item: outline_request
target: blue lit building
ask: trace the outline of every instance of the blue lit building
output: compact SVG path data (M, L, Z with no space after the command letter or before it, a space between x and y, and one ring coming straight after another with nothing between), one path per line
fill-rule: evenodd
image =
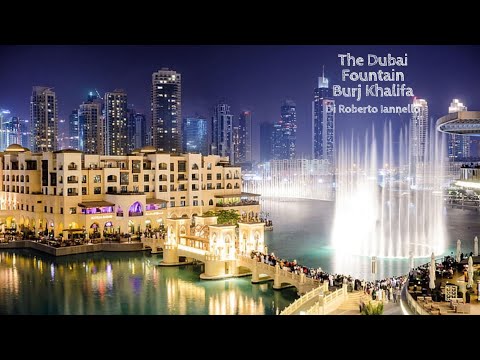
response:
M183 119L182 126L182 144L183 152L187 153L192 152L196 153L200 153L203 155L208 155L208 140L207 138L208 124L206 119L202 117L197 116L195 117L188 117Z

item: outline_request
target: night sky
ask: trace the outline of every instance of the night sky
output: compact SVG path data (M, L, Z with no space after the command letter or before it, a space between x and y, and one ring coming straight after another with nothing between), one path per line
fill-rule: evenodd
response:
M311 144L311 103L318 76L322 74L322 65L325 65L325 74L331 84L348 85L341 82L341 68L337 54L349 52L353 55L366 57L368 53L384 56L388 53L399 57L408 52L408 68L394 68L406 74L405 84L412 87L416 96L426 98L429 104L430 115L435 119L446 114L452 98L458 98L466 104L470 110L480 110L480 46L335 46L237 45L233 46L217 45L140 46L110 45L81 46L77 45L23 46L0 46L0 108L9 109L13 114L29 118L29 98L34 84L54 87L59 101L59 118L67 118L71 111L84 101L88 91L96 89L102 94L120 87L127 91L129 103L135 105L137 111L146 113L149 118L151 74L165 66L182 73L182 115L186 116L198 113L210 118L212 106L221 98L225 98L236 116L244 109L252 110L255 129L263 121L273 122L280 117L280 105L283 99L291 97L297 104L298 132L297 154L310 154ZM405 123L410 115L353 115L337 114L337 134L349 133L351 129L364 129L372 120L379 122L389 118L397 125ZM392 100L370 98L359 105L407 105L408 98ZM358 104L355 100L337 98L337 103ZM351 70L374 70L379 69L363 67Z

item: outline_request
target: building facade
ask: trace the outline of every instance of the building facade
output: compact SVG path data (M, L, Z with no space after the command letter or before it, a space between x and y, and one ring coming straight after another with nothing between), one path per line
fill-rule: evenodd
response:
M467 161L471 156L471 137L467 135L453 134L447 134L448 150L448 156L450 161ZM467 111L467 107L457 99L453 99L449 107L449 113L455 113L461 111Z
M318 78L318 86L314 91L314 99L312 103L312 158L326 160L333 165L335 158L335 113L333 110L335 106L335 101L332 95L332 90L329 86L329 80L323 76Z
M183 152L188 153L199 153L203 155L208 155L208 123L206 119L202 117L196 116L194 117L188 117L183 119L182 128L182 144Z
M413 167L419 163L423 163L425 154L426 142L426 138L429 124L428 119L428 102L424 99L414 98L413 103L413 111L410 123L409 151L410 155L410 163Z
M17 230L28 229L37 233L46 229L58 236L69 231L83 230L87 233L135 233L149 228L153 230L164 224L167 218L179 218L200 215L209 210L234 209L244 216L256 217L259 211L258 195L243 193L239 167L230 166L227 159L216 156L203 156L199 154L174 155L158 152L152 147L146 147L131 155L115 156L86 154L71 149L52 152L34 153L16 144L0 154L1 167L0 220L4 228Z
M235 155L235 162L238 163L252 163L252 115L251 111L242 111L239 116L238 127L238 149Z
M210 153L213 155L218 155L224 157L229 157L230 162L235 163L233 147L233 116L230 111L230 106L221 100L214 108L211 125L212 134L212 139L210 147Z
M103 100L95 95L91 92L86 101L79 106L78 118L79 124L79 150L80 150L88 154L94 154L105 155L105 119L103 113Z
M274 126L272 141L273 143L273 159L278 160L291 159L295 159L296 155L296 131L297 127L296 116L296 104L291 100L285 100L281 106L281 118Z
M80 149L80 131L79 122L78 109L74 109L69 116L69 132L68 136L69 140L69 147L78 150ZM83 138L82 141L83 143Z
M105 93L105 155L126 155L128 152L128 144L131 139L128 139L127 114L127 94L122 89L116 89L115 91Z
M152 145L157 149L161 151L172 152L180 152L182 144L181 123L182 119L181 112L181 74L167 68L164 68L152 74L151 108L152 114Z
M33 128L33 152L45 152L57 150L58 124L58 108L56 95L52 88L41 86L34 86L31 97L30 108L30 117Z

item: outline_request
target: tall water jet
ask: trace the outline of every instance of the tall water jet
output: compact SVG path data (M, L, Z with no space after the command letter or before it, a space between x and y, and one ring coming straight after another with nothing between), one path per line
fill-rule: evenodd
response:
M386 123L384 127L383 146L379 149L377 143L374 128L366 132L363 142L352 134L350 141L340 140L337 161L336 198L334 224L332 235L332 245L339 253L367 256L390 257L409 257L410 253L415 257L427 257L432 253L443 254L445 246L445 228L443 216L443 189L445 162L445 147L443 135L431 131L426 134L425 154L421 160L413 162L409 153L408 138L408 129L402 129L396 142L394 141L391 123Z

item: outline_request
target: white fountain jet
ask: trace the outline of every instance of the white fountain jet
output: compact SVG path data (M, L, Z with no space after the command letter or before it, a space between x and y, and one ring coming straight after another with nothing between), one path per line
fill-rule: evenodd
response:
M393 139L392 123L387 123L384 128L383 146L378 148L374 129L367 131L363 140L352 135L351 140L340 139L337 160L335 213L332 237L332 245L336 250L346 254L385 257L400 257L407 258L411 252L414 257L428 257L431 253L442 254L445 248L445 227L443 213L443 196L445 155L444 137L440 134L432 131L425 136L425 148L423 156L412 158L408 138L408 129L401 129L399 139Z

